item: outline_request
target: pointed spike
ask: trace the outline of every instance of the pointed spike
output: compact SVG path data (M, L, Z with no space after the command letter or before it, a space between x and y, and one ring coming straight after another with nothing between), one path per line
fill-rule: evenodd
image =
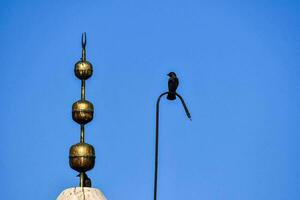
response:
M82 35L82 40L81 41L83 50L84 49L86 48L86 40L87 42L86 37L86 33L85 31Z

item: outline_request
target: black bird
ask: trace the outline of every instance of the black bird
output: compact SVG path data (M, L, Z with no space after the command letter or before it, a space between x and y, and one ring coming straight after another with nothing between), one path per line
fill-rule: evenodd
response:
M170 74L166 74L170 77L168 81L168 86L169 92L167 96L167 99L170 100L175 100L176 98L176 90L179 84L179 81L175 73L173 72L168 73Z
M88 177L86 173L84 173L84 176L83 187L91 187L92 185L91 179ZM80 174L78 174L77 177L80 177Z

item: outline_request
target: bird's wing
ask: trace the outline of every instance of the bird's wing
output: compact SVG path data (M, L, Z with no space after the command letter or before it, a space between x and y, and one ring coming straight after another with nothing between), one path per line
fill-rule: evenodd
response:
M178 86L179 82L177 78L170 78L168 82L168 87L170 92L176 92L176 90Z
M176 90L179 84L179 80L176 76L175 80Z

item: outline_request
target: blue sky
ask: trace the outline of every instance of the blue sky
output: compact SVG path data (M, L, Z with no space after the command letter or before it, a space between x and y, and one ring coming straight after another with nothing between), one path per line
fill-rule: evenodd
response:
M79 141L79 127L71 118L71 105L80 98L80 82L73 74L74 63L80 59L81 53L80 41L82 32L87 32L87 58L94 66L94 74L87 82L87 99L95 105L95 118L86 128L86 141L96 148L96 166L89 174L93 181L93 185L103 191L109 200L151 200L153 191L154 136L155 126L155 103L157 96L167 88L167 72L174 71L178 74L180 81L178 92L184 97L193 117L192 123L187 119L179 101L171 102L163 99L161 103L160 162L158 199L163 200L187 199L192 200L300 200L300 164L299 159L300 121L300 50L300 1L238 1L160 0L146 1L130 0L90 1L10 1L0 1L1 80L1 138L0 142L1 199L29 200L34 199L45 200L54 199L66 188L78 185L76 173L68 167L68 151L70 146Z

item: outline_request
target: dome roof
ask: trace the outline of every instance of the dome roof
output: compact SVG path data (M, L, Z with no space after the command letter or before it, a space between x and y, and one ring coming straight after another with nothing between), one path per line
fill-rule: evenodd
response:
M65 190L58 196L57 200L106 200L106 199L104 195L99 189L87 187L75 187L73 188L69 188Z

